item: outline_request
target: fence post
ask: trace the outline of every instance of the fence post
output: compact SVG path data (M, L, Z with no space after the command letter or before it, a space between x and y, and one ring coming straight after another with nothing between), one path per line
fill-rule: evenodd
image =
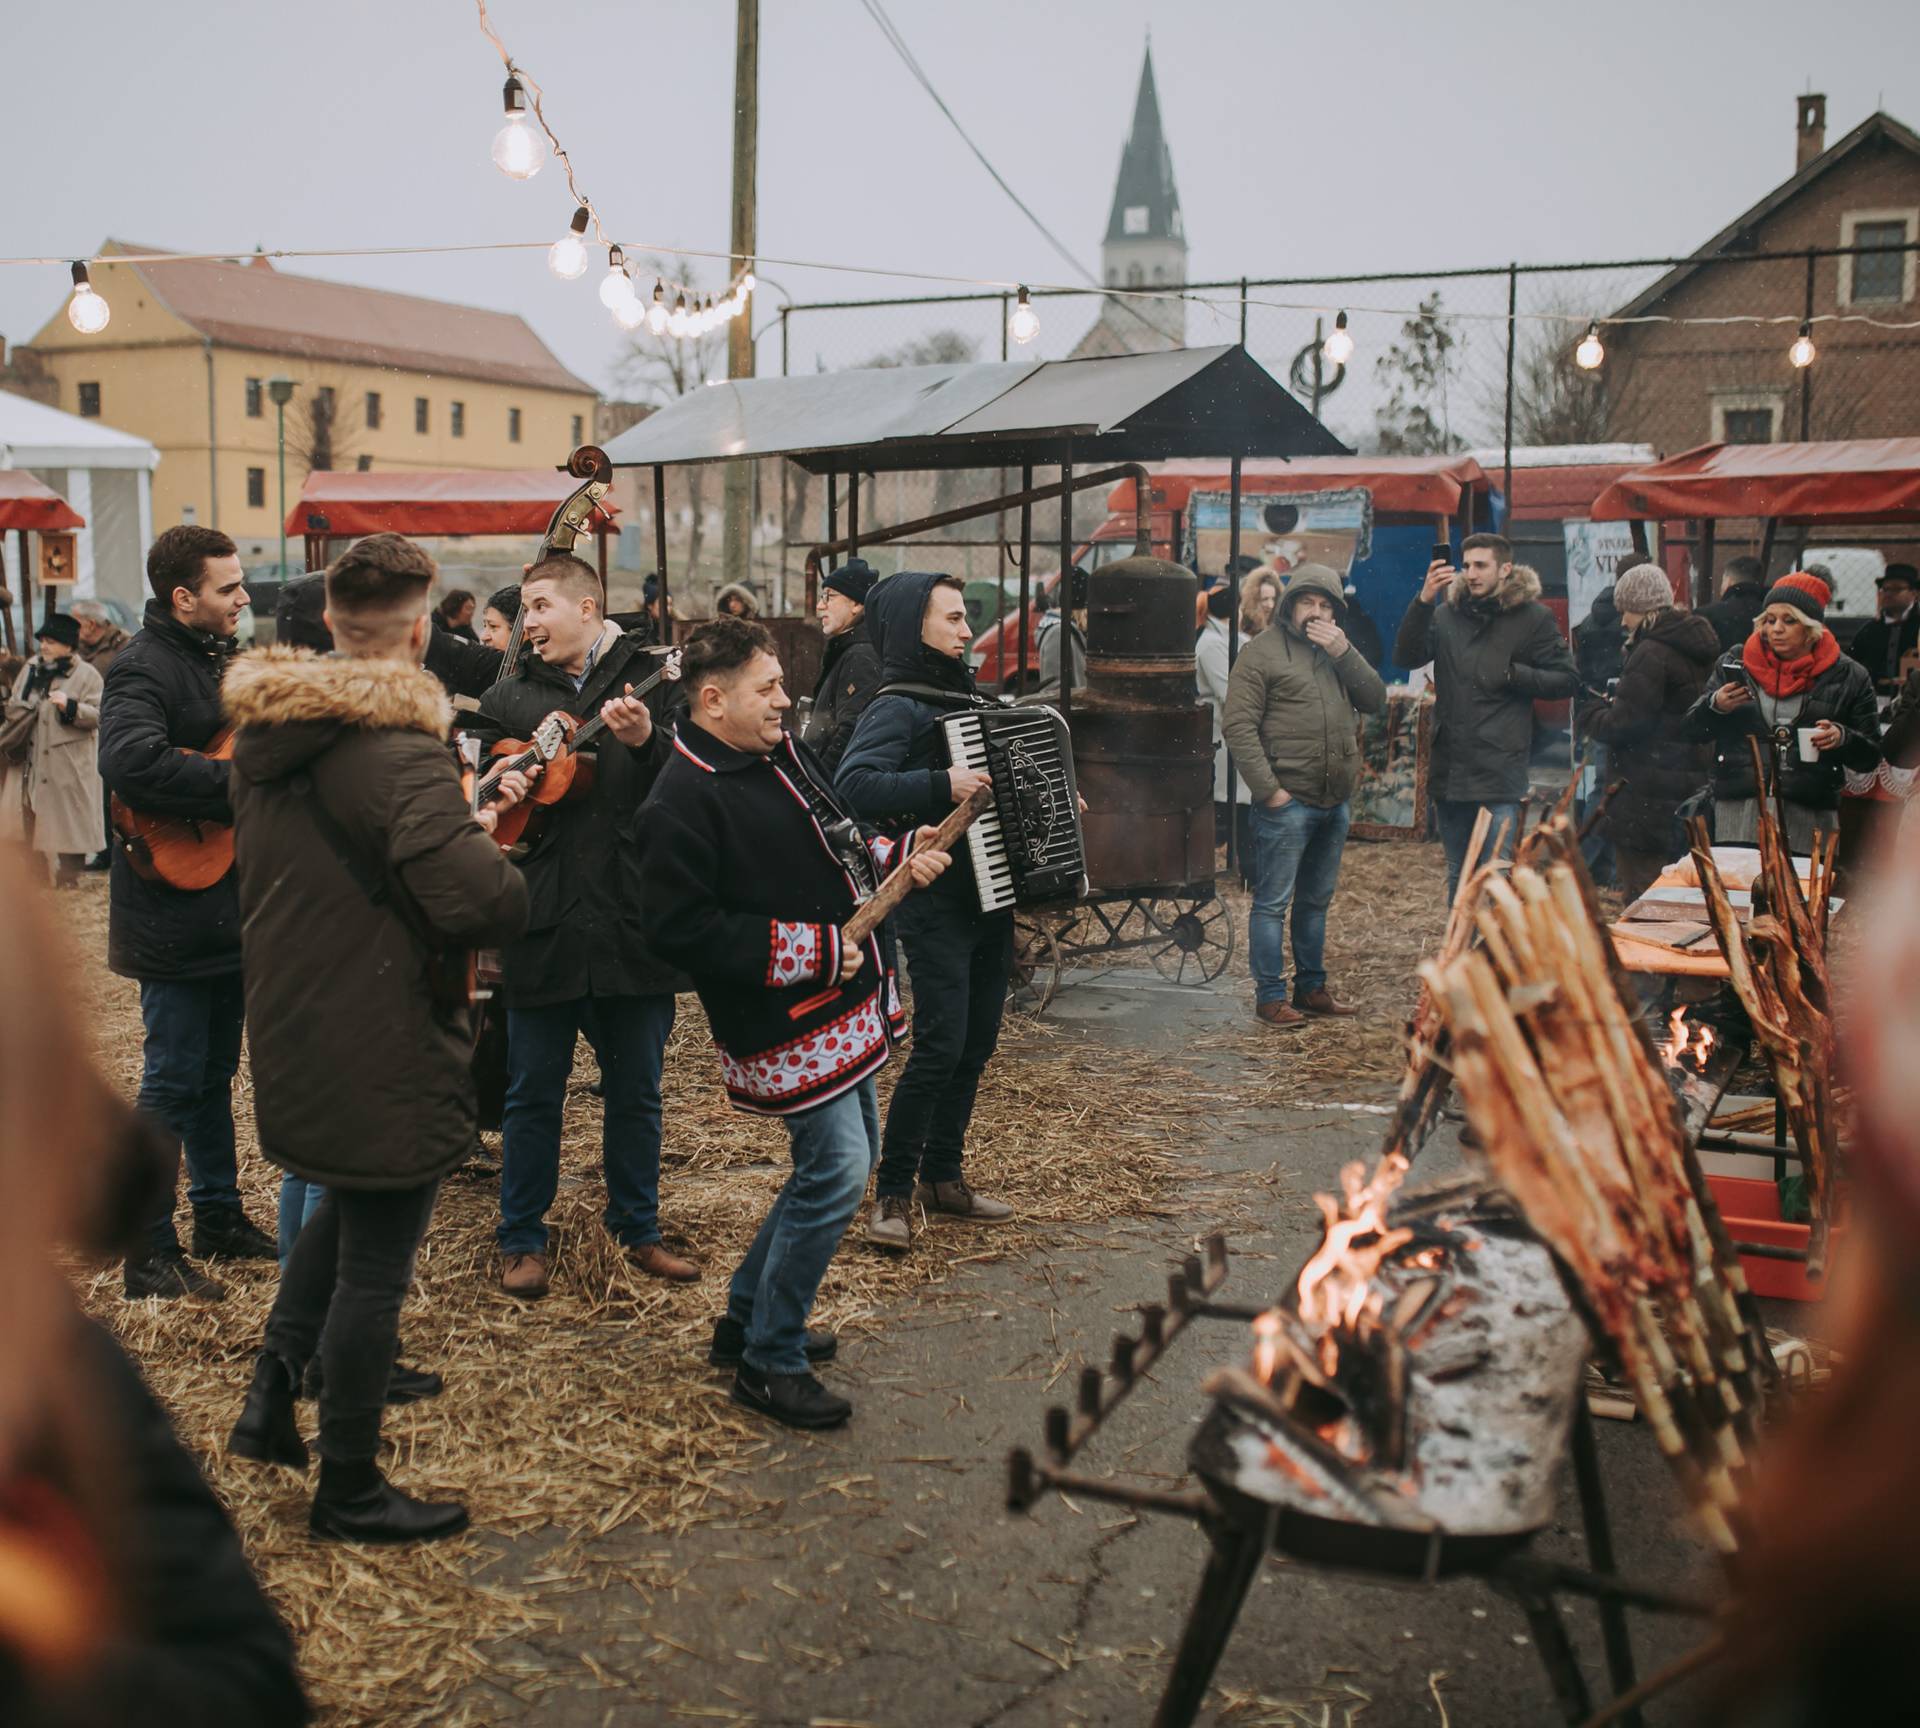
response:
M1503 451L1503 494L1508 512L1508 525L1510 530L1512 518L1512 462L1516 372L1516 342L1518 266L1516 261L1510 263L1508 273L1507 335Z
M1247 345L1248 331L1248 279L1244 275L1240 281L1239 326L1239 343L1244 349Z
M1801 367L1800 441L1805 442L1810 439L1810 403L1813 366ZM1814 314L1816 249L1809 247L1806 256L1805 290L1803 318L1810 324Z
M1005 363L1009 358L1009 309L1007 296L1003 293L999 297L1000 331L1000 360Z

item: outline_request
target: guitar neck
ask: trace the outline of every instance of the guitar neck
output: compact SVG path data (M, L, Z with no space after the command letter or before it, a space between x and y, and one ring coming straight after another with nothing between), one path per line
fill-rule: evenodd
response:
M849 947L861 944L915 887L909 862L903 861L885 879L874 893L858 907L843 929L843 941ZM939 826L933 838L923 850L948 852L992 801L991 789L982 786L952 810Z

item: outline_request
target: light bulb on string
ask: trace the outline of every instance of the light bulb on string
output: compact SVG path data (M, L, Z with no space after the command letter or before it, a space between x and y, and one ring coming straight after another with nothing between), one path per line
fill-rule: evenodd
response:
M685 337L688 332L689 318L684 291L677 293L667 324L668 333L677 338Z
M553 274L563 280L575 280L584 274L588 264L588 252L584 238L590 215L587 205L581 204L574 213L568 232L550 247L548 261Z
M1355 350L1355 342L1348 328L1348 315L1343 309L1337 314L1333 330L1327 337L1322 346L1323 357L1330 363L1338 367L1344 367L1351 359Z
M1579 342L1575 351L1576 364L1582 369L1590 371L1598 368L1604 360L1605 351L1596 322L1590 322L1589 329Z
M1818 352L1812 338L1810 321L1803 321L1796 337L1789 349L1788 356L1791 363L1796 369L1804 369L1812 364Z
M624 301L635 299L635 290L627 273L621 248L616 245L609 247L608 272L599 285L598 293L601 303L610 311L617 312Z
M613 319L620 328L627 331L638 330L647 320L647 309L636 293L630 293L612 308Z
M491 154L495 165L510 178L523 181L532 178L542 166L545 153L544 143L528 124L524 91L518 78L510 75L505 83L502 97L507 120L494 137Z
M656 337L666 333L669 317L669 313L665 300L663 283L657 278L646 315L648 327Z
M756 279L752 271L748 270L741 278L739 284L739 291L743 299L754 291L757 285Z
M1039 333L1040 322L1029 301L1029 290L1022 284L1018 289L1016 305L1010 313L1008 321L1008 334L1015 343L1023 345L1032 342Z
M110 306L91 285L87 265L76 261L71 268L73 291L67 306L67 315L72 326L82 334L96 334L106 327L110 319Z

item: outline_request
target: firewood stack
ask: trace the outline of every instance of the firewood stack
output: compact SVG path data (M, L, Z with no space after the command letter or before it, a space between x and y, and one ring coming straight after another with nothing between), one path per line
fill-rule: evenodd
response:
M1703 823L1694 822L1692 854L1713 930L1729 969L1731 983L1766 1059L1802 1164L1811 1216L1807 1276L1817 1279L1825 1273L1836 1163L1835 1050L1825 946L1838 835L1820 836L1811 860L1808 887L1803 890L1786 838L1785 820L1759 802L1757 834L1761 868L1749 891L1750 915L1742 926L1717 867ZM1756 774L1762 772L1755 740Z
M1766 1359L1763 1329L1661 1070L1607 942L1572 829L1561 815L1527 837L1509 874L1484 877L1473 916L1479 944L1425 962L1421 973L1445 1027L1454 1081L1491 1170L1556 1257L1571 1292L1631 1388L1711 1541L1721 1553L1733 1552L1740 1483L1759 1410Z

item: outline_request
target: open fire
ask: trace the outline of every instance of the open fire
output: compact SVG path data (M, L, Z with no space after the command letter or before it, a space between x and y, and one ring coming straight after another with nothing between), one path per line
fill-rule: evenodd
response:
M1713 1027L1705 1022L1692 1023L1688 1021L1685 1006L1674 1008L1669 1018L1667 1038L1656 1046L1663 1065L1672 1068L1681 1068L1697 1073L1704 1072L1717 1041L1717 1036Z

